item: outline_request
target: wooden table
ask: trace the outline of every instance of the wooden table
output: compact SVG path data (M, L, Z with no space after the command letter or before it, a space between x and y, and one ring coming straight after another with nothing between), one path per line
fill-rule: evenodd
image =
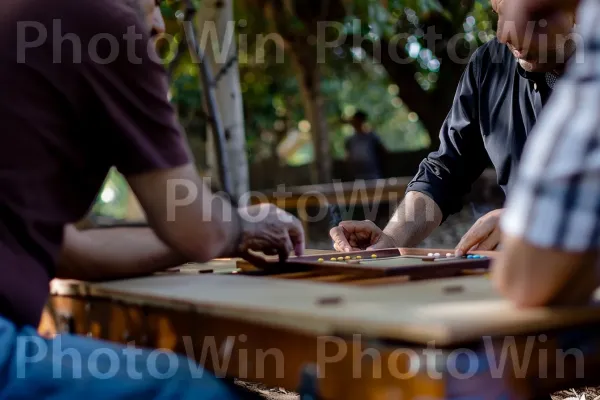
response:
M413 281L409 279L370 278L370 284L351 284L342 280L324 280L315 271L293 276L283 273L266 276L244 276L237 273L176 273L108 283L54 282L51 304L57 314L71 316L70 329L75 332L122 343L133 342L142 346L169 349L189 355L217 374L299 391L303 399L377 400L390 399L529 399L565 388L600 384L600 377L596 372L600 366L600 311L597 307L517 309L496 294L488 278L482 274ZM213 272L222 267L232 269L238 260L221 261L211 267Z

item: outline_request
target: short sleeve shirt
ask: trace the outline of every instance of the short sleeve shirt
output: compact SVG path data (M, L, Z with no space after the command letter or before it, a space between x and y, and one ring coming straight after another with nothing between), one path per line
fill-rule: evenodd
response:
M189 164L191 158L184 137L176 120L176 115L167 98L168 86L166 75L138 12L120 0L1 0L0 7L0 267L0 315L20 325L37 325L48 294L49 280L54 277L55 265L61 246L64 226L83 217L92 205L110 168L114 165L125 176Z

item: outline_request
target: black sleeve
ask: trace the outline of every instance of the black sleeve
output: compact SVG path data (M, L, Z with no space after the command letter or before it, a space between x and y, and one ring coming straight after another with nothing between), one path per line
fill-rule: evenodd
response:
M443 221L450 215L461 210L464 198L470 191L472 185L488 165L489 159L482 138L479 121L479 99L478 68L481 64L480 58L481 52L477 51L470 60L462 76L450 111L441 129L440 136L440 146L438 150L429 154L422 162L416 175L407 188L407 192L416 191L426 194L433 199L443 212Z

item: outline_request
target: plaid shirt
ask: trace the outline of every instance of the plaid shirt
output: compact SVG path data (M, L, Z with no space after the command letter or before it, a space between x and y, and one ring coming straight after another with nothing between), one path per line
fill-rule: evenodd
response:
M556 86L553 94L525 147L517 182L510 192L501 224L503 232L519 237L534 245L547 248L552 247L570 251L586 251L600 248L600 23L600 0L588 0L581 4L578 17L579 28L583 41L578 41L578 49L566 74Z

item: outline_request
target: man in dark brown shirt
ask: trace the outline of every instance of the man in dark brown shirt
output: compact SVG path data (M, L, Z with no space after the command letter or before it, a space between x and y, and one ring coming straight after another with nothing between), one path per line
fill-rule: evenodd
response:
M0 281L0 397L31 398L171 398L222 399L236 398L233 390L205 372L193 378L198 369L183 358L178 359L178 369L170 379L158 379L151 371L168 371L174 358L168 356L149 366L147 353L136 353L133 363L124 348L66 335L53 340L39 338L35 330L48 295L49 282L53 277L103 280L151 273L189 260L206 261L216 257L238 255L253 250L284 256L303 251L303 231L297 219L269 205L238 210L225 200L212 194L199 177L167 96L166 73L156 58L149 32L162 30L162 18L154 0L140 0L139 8L131 8L131 0L1 0L0 9L0 119L2 125L0 151L0 259L3 277ZM79 232L71 225L84 216L94 200L110 167L115 165L127 179L147 215L152 230L112 230L108 232ZM90 357L99 349L112 354L120 362L112 380L100 379L114 366L114 358ZM67 348L76 350L81 362L63 360L57 353ZM262 215L258 223L247 223L246 213ZM80 374L82 379L69 379Z

